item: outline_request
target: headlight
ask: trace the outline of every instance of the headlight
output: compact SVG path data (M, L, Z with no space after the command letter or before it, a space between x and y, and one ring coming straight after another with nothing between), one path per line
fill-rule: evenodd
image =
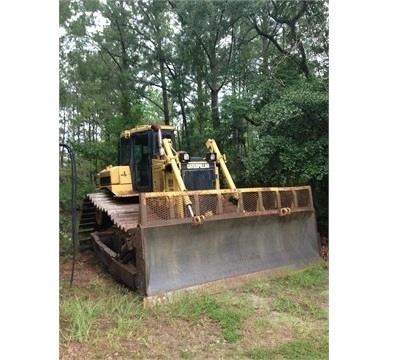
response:
M180 162L186 162L190 161L190 155L186 152L180 152L179 154L179 158Z
M216 159L216 153L207 153L206 156L206 161L208 162L217 160Z

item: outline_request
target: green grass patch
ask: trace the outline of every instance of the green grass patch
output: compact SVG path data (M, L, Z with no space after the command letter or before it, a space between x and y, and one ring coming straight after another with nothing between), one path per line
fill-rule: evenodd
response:
M316 341L309 339L298 339L283 344L275 348L267 349L252 349L243 352L243 355L251 359L260 360L277 360L281 359L286 360L324 360L328 359L328 352L329 342L327 338L323 338Z
M94 323L100 318L102 313L103 301L95 302L88 300L83 300L76 297L74 298L70 298L60 303L60 318L61 322L68 323L65 330L61 325L61 337L70 340L75 340L82 342L89 338Z
M281 277L278 276L267 281L265 280L255 280L244 287L244 292L249 293L254 293L263 296L277 296L281 292L291 294L302 294L306 296L309 295L312 289L321 290L319 291L328 289L328 263L324 262L312 264L306 268L286 275Z
M304 317L305 316L309 316L316 320L319 319L328 319L328 313L324 311L320 306L314 305L309 301L299 298L299 299L288 297L290 296L281 294L277 299L273 302L272 307L275 311L287 313L292 315Z
M65 291L67 285L61 284L61 290L64 289L60 298L60 337L66 341L77 341L81 342L94 341L106 332L106 338L121 338L124 336L128 336L128 332L137 328L142 320L148 317L148 311L143 309L141 298L137 295L128 291L122 286L109 286L98 277L93 279L86 288L90 292L88 296L82 289L70 288Z
M244 306L244 304L234 302L227 297L217 298L204 294L200 295L193 295L182 297L179 301L172 305L172 313L181 318L191 322L196 323L204 316L221 326L223 338L228 342L233 343L238 341L241 337L239 330L241 329L243 319L247 316L250 309Z
M191 360L195 358L195 356L192 352L186 351L181 351L181 359L186 360Z
M321 262L313 264L306 269L293 273L289 274L282 278L277 280L278 286L286 286L291 288L300 290L305 289L310 289L323 287L324 289L328 288L328 279L327 272L324 272L324 270L328 270L328 262Z

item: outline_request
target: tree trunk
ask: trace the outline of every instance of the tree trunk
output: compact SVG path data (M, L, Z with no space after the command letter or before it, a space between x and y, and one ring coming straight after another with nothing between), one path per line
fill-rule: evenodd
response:
M170 125L170 119L169 112L168 99L167 86L166 82L165 69L164 60L160 58L159 64L160 62L160 72L161 80L162 96L163 108L165 125Z

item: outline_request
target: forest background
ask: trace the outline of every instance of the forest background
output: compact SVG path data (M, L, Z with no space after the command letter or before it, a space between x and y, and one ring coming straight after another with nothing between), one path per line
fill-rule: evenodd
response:
M328 236L328 128L329 84L328 2L324 1L190 1L62 1L59 8L60 33L59 50L59 119L60 141L72 147L77 157L79 201L93 188L93 175L109 164L115 165L117 157L117 143L120 132L140 124L172 124L178 128L178 143L176 147L197 156L204 156L206 139L215 138L221 151L226 154L229 169L238 187L294 186L311 185L321 235ZM60 209L66 212L70 209L70 164L66 153L60 155Z

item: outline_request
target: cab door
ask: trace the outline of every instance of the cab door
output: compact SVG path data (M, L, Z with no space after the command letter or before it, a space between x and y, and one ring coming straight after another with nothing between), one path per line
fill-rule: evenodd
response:
M132 136L132 161L131 166L133 177L133 183L134 189L139 192L147 192L152 191L151 157L152 159L151 151L149 133L142 133L140 134L136 134Z

